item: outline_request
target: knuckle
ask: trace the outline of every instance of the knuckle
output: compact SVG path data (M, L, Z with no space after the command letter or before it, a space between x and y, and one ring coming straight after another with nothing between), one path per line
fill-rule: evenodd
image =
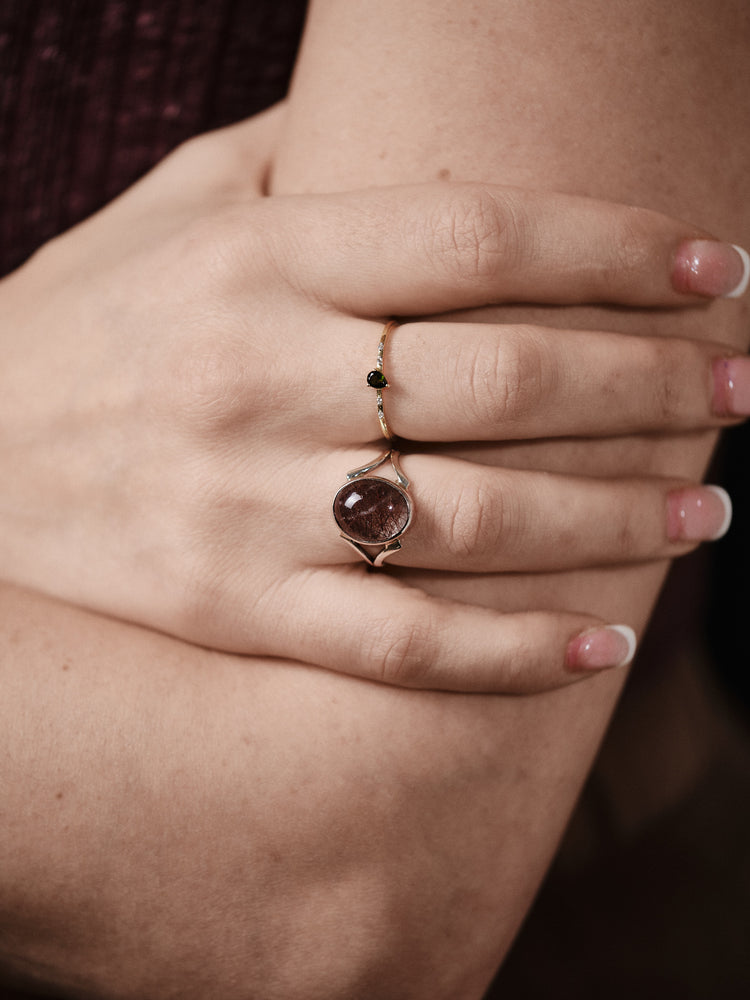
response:
M176 633L188 639L206 644L211 643L217 644L217 639L221 632L221 623L219 610L226 606L226 594L220 576L214 567L210 573L201 572L194 566L187 573L182 587L177 591L178 597L173 599L175 603L174 615L177 620Z
M462 281L492 280L503 268L513 268L524 253L528 235L528 229L512 201L477 185L457 189L441 204L430 231L430 255L433 260L443 265L454 279Z
M204 315L209 311L225 315L233 302L247 300L248 288L261 292L275 280L278 271L275 259L276 234L268 216L268 208L263 201L251 203L229 200L210 211L197 214L174 233L167 249L170 263L166 277L171 291L189 304L197 315Z
M453 500L452 506L445 505L450 511L446 531L446 542L449 552L459 558L474 555L478 550L498 547L506 532L507 511L503 492L492 490L479 474L468 477Z
M209 215L200 215L192 219L178 236L181 268L187 279L204 296L210 294L223 297L241 287L247 265L253 256L253 227L249 225L247 215L239 206L229 205Z
M456 391L462 394L460 404L472 423L496 433L499 427L509 432L515 424L522 423L535 413L543 402L557 391L561 375L551 349L532 327L519 327L507 333L490 349L478 342L468 343L459 362L461 366L461 378L455 381Z
M463 343L455 357L455 372L450 384L456 396L452 407L464 413L470 425L480 428L486 425L494 430L498 416L502 419L504 404L497 389L497 376L500 367L495 357L476 340L472 339Z
M437 625L433 615L425 608L422 617L413 617L396 624L389 622L376 638L371 660L377 665L376 675L378 680L391 686L412 687L422 687L428 684L431 677L436 646L435 639Z
M560 374L548 345L529 328L520 328L514 335L501 342L497 351L492 393L494 404L491 415L495 425L502 424L509 425L524 420L533 415L543 401L555 393Z
M159 605L159 626L176 635L191 641L207 642L220 626L217 610L222 607L223 573L214 550L210 554L200 542L200 532L196 523L200 517L200 504L195 501L196 483L181 476L182 482L179 504L173 504L168 521L161 524L160 545L158 551L150 554L151 572L162 584Z
M171 389L165 402L169 410L195 431L227 430L234 424L249 417L250 401L256 395L249 391L247 353L244 344L229 335L214 339L198 336L182 349L174 359L169 382Z
M205 512L227 502L226 494L217 489L212 493L206 488L207 497L196 498L190 506L190 519L183 531L178 573L171 589L174 617L177 621L176 634L189 640L218 649L231 648L232 637L244 633L244 623L252 620L253 636L260 641L263 616L258 612L262 601L271 601L272 587L264 588L261 598L249 591L242 573L241 542L225 544L218 540L234 534L232 513L222 518Z
M170 268L167 294L182 323L156 345L152 379L164 396L164 405L191 423L225 426L238 416L260 411L272 395L272 388L261 374L277 368L266 363L273 358L275 348L264 308L258 307L256 321L248 317L245 306L248 287L266 290L274 279L274 264L264 236L253 233L245 214L231 207L212 218L197 218L175 237L169 258L181 261L179 269Z

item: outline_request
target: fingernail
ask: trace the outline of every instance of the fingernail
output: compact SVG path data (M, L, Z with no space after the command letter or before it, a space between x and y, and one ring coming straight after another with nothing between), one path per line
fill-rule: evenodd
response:
M698 487L689 487L672 491L667 498L667 534L670 542L719 540L727 531L732 519L732 507L730 497L724 489L718 486L711 485Z
M568 646L566 656L566 664L569 669L578 670L593 670L624 666L632 661L636 648L636 635L631 627L624 625L612 625L606 627L585 632L571 640Z
M746 250L738 246L711 240L699 239L683 242L678 249L673 263L672 282L675 289L681 293L702 295L709 297L738 298L746 291L750 277L750 257Z
M714 389L713 404L714 412L720 416L750 416L750 357L741 356L737 357L717 359L713 364Z

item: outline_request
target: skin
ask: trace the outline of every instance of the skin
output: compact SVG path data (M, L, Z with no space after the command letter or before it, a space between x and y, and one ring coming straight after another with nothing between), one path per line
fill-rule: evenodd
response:
M320 0L314 7L290 102L289 126L275 165L273 191L326 190L428 178L485 180L613 198L693 218L714 232L741 244L750 239L750 203L747 179L750 133L742 112L750 84L750 18L745 4L687 2L676 19L665 5L592 3L575 7L548 2L403 5L393 1L363 6ZM574 692L563 692L525 704L499 699L485 709L495 721L494 750L510 780L496 799L497 842L516 878L514 897L497 892L508 935L523 913L529 888L543 867L608 717L622 679L610 675ZM652 566L626 571L580 573L557 581L449 580L410 575L418 584L507 609L545 601L557 607L582 607L644 627L663 577L664 567ZM712 435L651 440L639 439L583 447L545 444L481 451L486 461L524 467L545 467L598 475L609 470L701 475L711 452ZM715 338L746 347L749 327L747 302L716 302L701 313L639 314L591 310L543 312L544 322L563 326L592 324L613 330ZM484 316L508 321L541 315L536 310L518 309ZM392 344L391 370L396 378L400 348L408 333Z
M548 614L541 604L515 616L428 597L387 574L365 575L360 559L330 528L330 500L346 470L360 467L382 451L372 392L361 381L381 325L373 313L438 310L533 294L541 300L605 298L627 304L696 305L678 287L682 261L738 255L664 216L586 200L497 188L427 185L341 195L263 198L252 178L242 187L228 149L250 146L256 122L190 144L105 211L48 245L3 284L4 325L0 462L8 470L0 513L0 564L8 580L213 648L293 658L343 672L415 687L527 693L577 681L579 637L607 623L579 614ZM588 332L444 322L408 325L411 356L398 349L395 385L384 391L395 433L429 442L560 437L579 441L653 429L694 431L727 423L725 347ZM487 463L405 455L418 516L393 564L416 568L528 574L648 561L686 552L697 540L713 536L726 515L719 497L677 478L597 479L492 469ZM483 266L469 238L457 248L457 220L474 211L513 221L521 234L544 229L546 242L534 254L524 239L504 238L500 260L516 257L514 269L498 265L482 239ZM341 256L339 232L364 252L389 220L405 233L380 254L376 272ZM335 368L318 367L310 393L309 337L321 355L349 359ZM614 249L638 243L632 269L615 268ZM427 341L444 361L425 378L423 356ZM180 182L214 161L196 192ZM424 249L414 239L428 219L433 233ZM701 504L701 525L678 515ZM261 134L281 114L278 110L260 121ZM288 484L305 483L305 503ZM623 652L598 666L622 663Z
M223 997L419 996L427 984L449 996L477 994L490 974L506 919L496 893L513 899L523 887L496 848L495 795L504 788L509 799L517 777L497 759L492 701L399 691L287 662L226 656L4 587L2 593L3 728L10 763L4 768L1 941L5 977L64 995L120 997L201 996L220 983ZM135 371L152 368L140 351L165 348L158 336L94 341L97 330L118 331L127 310L101 316L108 298L95 288L121 285L119 268L135 269L142 254L150 264L135 285L149 308L153 255L204 212L216 217L241 202L250 219L254 186L235 188L232 154L247 162L264 138L268 119L193 143L105 213L46 248L3 286L7 328L24 334L7 344L3 423L13 485L24 502L4 505L5 519L20 511L27 525L36 503L73 524L84 459L104 495L83 507L72 579L82 588L94 580L97 599L112 600L115 584L135 601L151 578L132 579L121 555L114 581L102 574L102 553L127 538L128 520L120 520L133 481L148 478L150 421L145 439L126 405L133 376L128 364L104 365L103 379L81 380L82 360L65 339L62 302L90 303L102 321L88 327L88 365L117 352L135 360ZM678 342L653 373L640 341L617 340L616 363L628 364L632 398L600 432L653 423L698 427L727 421L712 412L712 347ZM137 524L170 513L157 536L168 530L200 450L177 469L181 489L169 505L161 497L169 457L185 447L180 419L161 426L158 453L162 474L144 494L151 513ZM18 524L3 531L6 571L15 557L35 569L35 545L58 567L70 566L63 539L39 515L20 546ZM672 287L666 247L683 245L683 226L656 219L655 268L642 269L638 293L648 301L683 301ZM533 431L534 419L570 432L582 424L566 389L554 414L519 415L518 436ZM659 519L658 552L665 543L665 486L646 482L631 497ZM179 565L146 588L150 612L176 599ZM648 393L634 406L644 382L669 388L674 405L669 414L648 411ZM232 404L214 426L210 452L225 455L220 433L239 419L245 436L244 410ZM118 458L129 471L124 481L112 474L113 427L138 446ZM66 480L51 457L68 448L77 429L76 476ZM46 304L41 317L57 316L55 345L43 339L48 327L28 305L32 292ZM31 370L48 372L45 392L18 394ZM584 348L611 362L609 345L587 334ZM396 395L392 416L400 424L419 419ZM448 935L454 945L443 967L435 959L436 942ZM623 485L601 483L611 504L622 502ZM188 414L191 398L177 386L167 393ZM330 557L336 567L349 551L332 537ZM160 413L161 395L145 408L137 392L135 412ZM72 390L62 377L72 356L76 378ZM506 686L514 680L493 669L489 681ZM59 571L41 575L41 584L64 582ZM582 342L572 333L560 341L571 351ZM355 567L363 589L378 582ZM60 412L59 398L74 398L78 406ZM487 329L463 327L480 344ZM560 662L542 684L559 684ZM348 621L340 636L360 644ZM529 671L517 669L516 684L529 684ZM75 288L75 274L87 272L86 288ZM573 546L571 556L588 560L587 550ZM13 427L24 448L12 452ZM520 843L514 871L524 873ZM530 550L520 543L521 567ZM363 428L374 418L368 405ZM177 186L182 199L166 197ZM180 365L157 366L170 374Z
M10 828L2 878L12 889L6 909L6 953L20 955L15 966L70 983L68 996L203 996L220 981L223 997L479 997L528 905L598 740L618 684L602 677L561 693L514 701L396 691L289 665L212 654L7 588L3 592L3 723L16 761L7 815L21 817ZM647 608L632 595L647 582L653 591L661 570L597 574L598 590L582 577L582 592L602 607ZM633 465L661 468L685 454L685 441L665 441L662 448L626 444ZM740 343L739 306L723 302L709 311L722 324L722 339ZM743 232L728 232L728 196L725 215L703 206L703 225L743 243ZM541 593L533 579L502 601L528 607ZM707 445L700 439L690 453L691 470L704 461ZM201 900L200 919L183 918L196 898ZM695 333L699 323L679 317L680 332ZM532 450L551 463L566 450ZM290 733L299 739L299 753L288 754ZM138 954L141 979L134 981L132 955ZM585 450L574 449L574 465L581 470ZM547 580L544 597L552 601L557 587ZM200 955L199 971L187 961L195 949ZM81 770L93 758L110 766ZM252 773L254 797L248 802L247 776ZM363 782L377 761L377 779ZM523 462L523 449L505 451ZM55 765L38 768L41 756ZM283 865L273 855L280 843Z

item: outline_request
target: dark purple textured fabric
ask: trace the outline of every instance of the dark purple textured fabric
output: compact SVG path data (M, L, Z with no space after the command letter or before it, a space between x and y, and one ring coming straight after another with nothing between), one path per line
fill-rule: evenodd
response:
M0 13L0 276L21 263L39 245L96 210L149 169L158 159L188 136L246 117L281 99L286 92L301 32L307 0L1 0Z

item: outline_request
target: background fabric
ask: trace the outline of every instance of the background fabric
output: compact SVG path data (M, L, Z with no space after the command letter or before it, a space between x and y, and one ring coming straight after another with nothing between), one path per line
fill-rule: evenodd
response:
M303 25L306 0L55 0L2 0L0 12L0 276L19 265L39 245L93 212L137 179L180 142L197 133L245 118L281 99L286 93Z

